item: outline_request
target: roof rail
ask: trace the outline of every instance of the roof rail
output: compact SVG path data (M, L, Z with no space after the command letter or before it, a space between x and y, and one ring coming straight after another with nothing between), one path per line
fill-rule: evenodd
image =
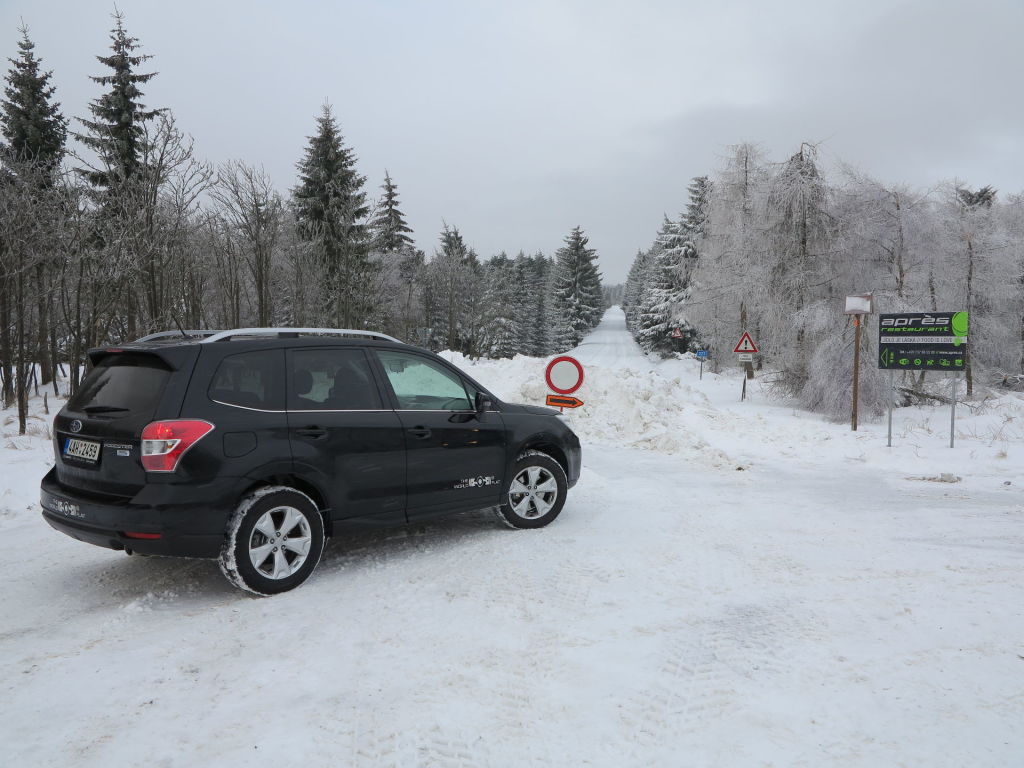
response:
M238 336L258 336L292 334L354 336L369 337L399 343L403 343L395 338L378 332L353 329L308 328L274 327L276 328L243 328L216 332L206 338L202 339L201 343L210 343L222 341Z
M136 340L131 343L137 343L146 342L158 339L177 336L182 338L208 336L214 335L221 332L217 330L171 330L149 334Z

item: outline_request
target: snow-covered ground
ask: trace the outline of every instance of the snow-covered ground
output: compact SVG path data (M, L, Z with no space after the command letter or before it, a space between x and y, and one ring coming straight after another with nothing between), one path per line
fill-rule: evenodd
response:
M540 531L509 531L483 512L398 530L347 535L330 543L319 570L299 591L261 600L230 588L213 562L134 558L78 543L51 530L39 517L36 487L49 462L48 417L33 418L31 436L17 437L13 413L0 413L0 533L7 548L0 633L0 764L6 766L235 765L372 766L1021 766L1024 754L1024 402L1014 395L957 410L957 448L948 448L948 408L900 409L890 449L883 423L862 425L858 432L768 400L756 379L742 404L738 374L698 376L696 360L651 361L639 354L616 308L574 354L585 364L584 407L570 417L584 444L584 471L559 520ZM503 398L543 402L543 359L469 362L452 356Z

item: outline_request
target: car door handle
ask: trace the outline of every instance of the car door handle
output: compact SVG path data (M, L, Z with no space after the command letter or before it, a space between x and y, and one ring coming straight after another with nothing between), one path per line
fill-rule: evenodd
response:
M430 437L432 433L430 429L419 426L407 430L409 434L418 439L425 439Z
M310 426L308 427L296 429L297 434L316 440L321 439L327 436L327 430L321 427L315 426Z

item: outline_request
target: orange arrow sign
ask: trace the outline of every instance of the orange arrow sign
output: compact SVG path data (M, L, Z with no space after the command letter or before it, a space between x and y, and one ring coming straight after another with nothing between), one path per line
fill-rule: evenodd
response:
M546 405L555 407L568 408L576 408L583 405L583 401L575 397L569 396L548 394L546 397Z

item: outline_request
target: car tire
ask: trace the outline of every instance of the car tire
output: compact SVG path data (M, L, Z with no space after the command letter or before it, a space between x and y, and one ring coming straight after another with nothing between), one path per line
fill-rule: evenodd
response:
M225 576L234 586L261 596L277 594L293 589L303 583L311 574L319 562L324 546L324 523L318 507L307 495L288 487L274 486L262 488L248 495L241 501L231 519L219 560L220 567Z
M546 526L558 516L565 502L568 486L564 470L558 462L548 455L539 451L526 451L518 457L502 495L502 503L497 509L499 517L509 527L520 529L533 529Z

